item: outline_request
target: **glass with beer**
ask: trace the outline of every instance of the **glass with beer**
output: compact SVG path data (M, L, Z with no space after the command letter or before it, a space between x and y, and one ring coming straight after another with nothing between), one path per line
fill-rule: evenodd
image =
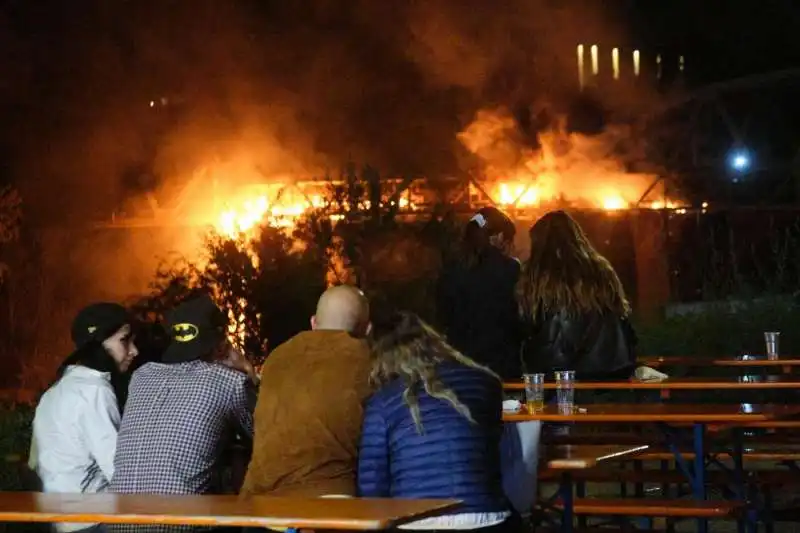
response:
M534 374L527 374L523 375L523 379L525 387L526 407L530 413L541 411L544 407L544 382L545 374L541 373Z

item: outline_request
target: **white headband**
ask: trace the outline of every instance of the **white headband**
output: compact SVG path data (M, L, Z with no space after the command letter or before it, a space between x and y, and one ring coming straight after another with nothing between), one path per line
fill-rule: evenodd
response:
M481 228L485 227L487 223L486 219L485 218L482 214L478 213L477 213L469 220L471 221L475 221L478 225Z

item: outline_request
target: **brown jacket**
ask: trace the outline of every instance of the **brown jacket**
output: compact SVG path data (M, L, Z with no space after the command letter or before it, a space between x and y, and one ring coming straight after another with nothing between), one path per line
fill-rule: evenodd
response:
M371 358L365 341L354 338L345 332L316 330L301 333L274 350L263 365L259 395L255 411L255 428L253 452L241 493L302 496L318 496L326 494L355 495L356 483L357 454L363 416L363 404L371 392L368 382Z

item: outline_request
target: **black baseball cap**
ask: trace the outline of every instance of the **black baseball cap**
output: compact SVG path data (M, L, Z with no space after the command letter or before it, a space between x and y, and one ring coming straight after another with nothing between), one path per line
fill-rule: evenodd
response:
M80 310L73 321L71 329L71 336L76 348L80 348L92 341L103 342L125 325L131 323L132 319L127 310L119 304L107 302L98 302L90 305Z
M202 295L183 302L165 315L166 325L171 341L162 357L163 363L181 363L200 359L207 356L225 340L228 321L224 313L214 303L209 295Z

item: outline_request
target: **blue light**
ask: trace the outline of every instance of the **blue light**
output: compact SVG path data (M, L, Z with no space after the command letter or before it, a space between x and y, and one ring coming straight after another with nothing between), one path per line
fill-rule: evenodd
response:
M750 168L751 164L751 160L750 156L748 152L744 150L737 150L732 153L729 158L729 163L732 169L738 172L745 172Z

